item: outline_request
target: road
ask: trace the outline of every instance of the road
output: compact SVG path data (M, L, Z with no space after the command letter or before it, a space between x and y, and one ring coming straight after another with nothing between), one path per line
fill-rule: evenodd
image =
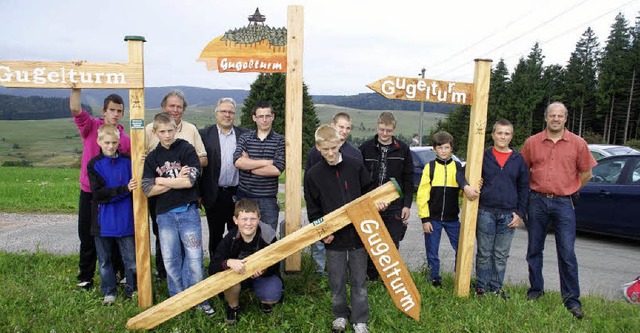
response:
M620 286L640 275L637 264L640 253L640 244L636 241L631 241L593 235L579 234L576 243L576 250L579 266L579 272L582 295L598 295L611 299L618 299L622 297ZM57 254L76 254L79 248L75 215L31 215L0 213L0 250L12 252L34 252L39 250ZM426 260L421 225L414 207L405 239L401 242L400 252L408 267L414 271L426 267ZM526 229L517 229L513 241L505 279L505 283L528 285L528 276L525 258L527 241ZM546 239L544 266L545 287L549 290L559 291L559 280L555 250L555 239L551 233ZM440 250L443 272L453 272L454 255L447 238L443 233ZM206 250L208 233L207 224L203 217L203 232ZM306 223L306 215L302 223ZM209 255L205 249L205 256ZM152 253L156 252L152 247ZM303 211L303 216L307 214Z

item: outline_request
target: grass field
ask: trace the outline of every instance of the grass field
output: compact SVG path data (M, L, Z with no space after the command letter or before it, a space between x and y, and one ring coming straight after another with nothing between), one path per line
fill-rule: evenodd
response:
M0 165L7 161L14 163L25 162L37 167L79 167L82 148L81 139L71 116L67 118L43 120L10 121L4 120L0 121ZM334 115L339 112L347 112L351 115L353 122L352 137L372 137L375 133L376 121L381 111L369 110L361 110L339 107L332 105L317 104L316 110L320 123L329 123ZM394 112L398 120L396 134L409 137L418 132L419 120L419 112L408 111ZM194 123L199 129L213 122L213 106L189 108L184 116L185 120ZM437 119L441 119L445 115L433 113L424 113L425 134L434 125ZM159 109L145 109L145 123L150 122ZM128 112L121 122L128 131L129 123ZM241 112L239 107L236 116L236 121L239 125Z

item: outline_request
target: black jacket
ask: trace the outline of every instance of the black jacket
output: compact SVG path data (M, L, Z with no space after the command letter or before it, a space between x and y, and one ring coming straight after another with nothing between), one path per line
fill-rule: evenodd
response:
M262 222L260 222L253 240L249 245L250 251L241 254L242 245L245 243L237 228L230 230L217 247L210 264L214 273L228 269L226 262L229 259L243 259L252 254L274 243L277 239L275 230L270 226ZM265 270L262 276L279 275L279 263L276 263Z
M364 160L364 164L371 176L373 182L376 187L388 182L390 178L395 178L402 191L402 196L390 203L388 210L397 210L405 207L410 208L412 204L414 191L413 178L413 171L414 167L409 146L393 137L386 158L387 171L384 177L380 176L381 153L380 146L377 134L372 139L365 141L359 148L362 154Z
M309 221L312 222L356 199L371 189L371 178L361 162L351 157L343 155L343 160L338 164L334 166L329 165L324 159L311 167L305 176L304 185L304 193ZM349 225L337 231L333 234L335 238L331 243L325 245L326 249L337 250L346 250L359 248L363 245L353 225Z
M208 160L208 166L203 168L199 183L200 194L202 198L202 202L205 207L212 207L217 199L218 185L221 167L220 144L217 125L211 125L199 130L200 135L204 144ZM248 130L239 127L233 126L234 133L237 141L243 133Z

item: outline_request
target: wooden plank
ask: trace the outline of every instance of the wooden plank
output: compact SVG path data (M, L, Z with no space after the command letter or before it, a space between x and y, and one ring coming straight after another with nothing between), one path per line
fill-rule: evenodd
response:
M384 78L367 85L368 88L389 99L396 99L413 101L465 105L472 105L474 98L474 86L470 83L447 81L440 81L431 79L388 76Z
M351 223L346 210L364 201L373 202L391 202L399 197L398 185L390 181L365 195L311 223L267 247L246 258L245 267L246 274L238 274L230 270L220 272L208 278L178 294L128 320L127 329L151 329L204 301L209 298L248 278L256 271L265 269L270 266L314 243Z
M476 59L474 75L474 101L471 108L467 154L466 177L470 184L477 186L481 177L485 138L489 92L490 84L491 60ZM462 208L462 218L457 257L457 262L454 286L454 294L464 298L469 295L470 280L473 261L473 256L479 200L470 201L464 198Z
M351 206L346 210L352 222L380 276L397 308L416 321L420 321L421 301L420 294L389 233L373 201L363 201Z
M147 199L142 190L141 186L142 182L143 162L142 157L145 152L144 107L144 88L129 89L130 128L132 169L133 177L138 181L138 187L133 193L133 201L135 232L136 258L138 297L138 307L150 307L153 303L151 276L150 251L150 238ZM129 62L143 68L143 45L144 39L135 38L125 39L128 43Z
M0 61L0 85L15 88L72 88L89 89L102 88L111 89L144 88L142 63L83 63L79 67L70 62L15 61Z
M287 236L301 228L301 220L302 186L301 179L302 153L303 91L303 45L304 25L303 6L288 6L287 52L286 97L286 109L285 118L286 134L285 138L286 152L285 210L286 230ZM299 252L287 257L285 261L285 271L300 271L301 265L301 253Z

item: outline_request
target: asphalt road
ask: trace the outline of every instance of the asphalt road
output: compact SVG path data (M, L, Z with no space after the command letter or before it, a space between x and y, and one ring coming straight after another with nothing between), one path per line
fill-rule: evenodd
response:
M611 299L622 299L621 285L630 281L640 274L638 267L640 248L640 242L578 233L576 248L579 266L579 272L582 295L599 295ZM56 254L74 254L78 252L79 244L75 215L32 215L0 213L0 250L12 252L27 252L44 251ZM400 251L407 266L414 271L425 267L426 261L421 225L414 207L405 239L401 242ZM505 283L528 285L527 265L525 260L527 240L526 230L522 228L516 230L506 274ZM559 291L559 280L553 233L549 234L545 245L544 272L546 290ZM443 272L453 272L454 254L444 233L440 249ZM205 256L208 256L206 240L208 236L207 224L203 216L203 235L205 239ZM303 210L303 224L306 223L306 214ZM152 244L152 253L156 252Z

